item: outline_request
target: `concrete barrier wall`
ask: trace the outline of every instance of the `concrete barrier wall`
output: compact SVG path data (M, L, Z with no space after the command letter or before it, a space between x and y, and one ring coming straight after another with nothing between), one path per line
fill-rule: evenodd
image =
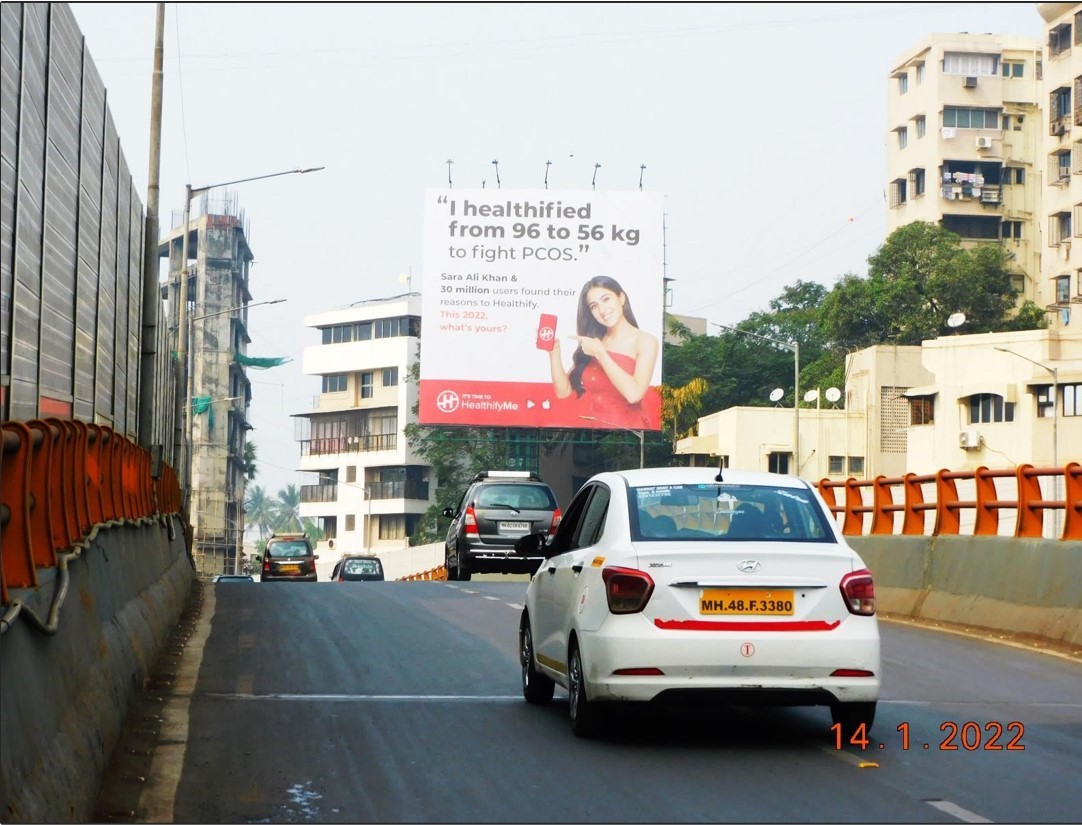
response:
M875 577L878 604L882 613L1031 635L1082 646L1082 542L998 537L948 536L865 536L848 538L849 543L859 553Z
M42 633L24 609L0 637L0 771L0 819L4 822L90 821L109 758L118 739L131 701L152 669L178 619L195 575L184 544L180 521L174 518L171 530L157 521L103 527L78 557L67 565L68 583L55 634ZM47 619L60 577L56 568L41 571L40 589L12 591L36 616Z

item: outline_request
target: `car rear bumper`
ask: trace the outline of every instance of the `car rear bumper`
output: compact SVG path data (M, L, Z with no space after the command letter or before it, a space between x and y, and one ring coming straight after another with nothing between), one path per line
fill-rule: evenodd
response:
M704 699L710 693L754 698L759 690L765 703L817 704L876 701L881 687L880 641L876 621L854 616L831 630L809 631L720 630L660 630L641 616L610 616L597 632L581 634L583 663L592 698L635 701L649 701L702 691ZM626 668L658 668L662 675L623 675L615 672ZM867 671L871 676L831 676L839 669Z
M317 582L317 574L313 573L305 576L275 575L264 575L260 578L262 582Z

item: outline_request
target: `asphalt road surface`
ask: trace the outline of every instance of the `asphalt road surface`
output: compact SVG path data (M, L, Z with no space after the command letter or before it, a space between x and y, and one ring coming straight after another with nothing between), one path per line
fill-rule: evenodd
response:
M98 812L104 821L223 822L1078 822L1082 805L1082 663L1049 654L883 621L884 691L868 746L836 743L827 708L675 710L623 713L600 740L578 740L568 728L566 695L560 688L551 707L530 707L521 699L516 632L527 583L502 579L467 582L203 585L201 606L180 635L173 669L153 683L134 713L125 738L104 789Z

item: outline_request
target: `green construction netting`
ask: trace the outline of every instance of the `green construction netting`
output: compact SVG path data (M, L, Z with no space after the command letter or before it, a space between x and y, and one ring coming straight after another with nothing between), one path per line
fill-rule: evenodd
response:
M291 360L289 357L254 357L245 355L240 353L235 353L235 361L243 366L252 368L263 369L278 366Z
M192 415L208 413L208 424L209 430L213 431L215 422L211 396L193 396L192 401Z

